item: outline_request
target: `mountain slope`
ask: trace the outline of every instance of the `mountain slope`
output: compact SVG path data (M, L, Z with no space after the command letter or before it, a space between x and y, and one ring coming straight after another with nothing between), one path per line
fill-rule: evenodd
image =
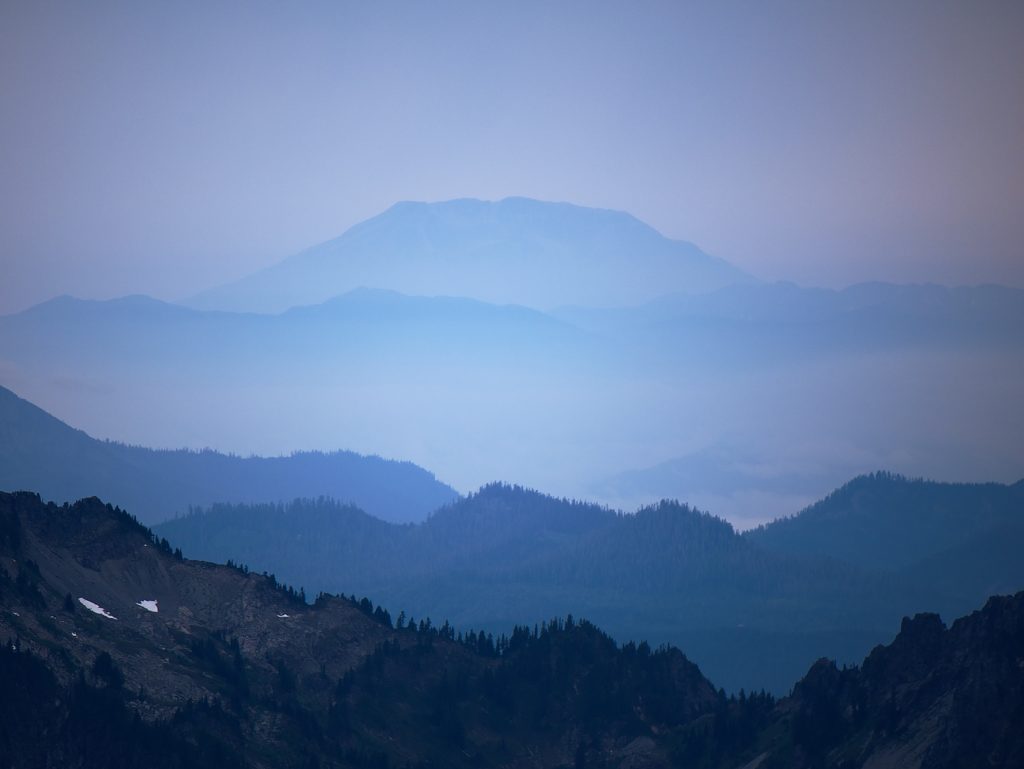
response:
M0 697L0 762L5 766L156 767L491 767L584 766L629 769L776 767L836 769L853 766L928 769L957 766L1016 767L1024 760L1024 665L1024 594L989 599L984 608L945 627L935 614L905 619L892 644L877 647L859 667L841 669L822 659L778 702L762 694L724 697L677 648L653 650L645 643L618 646L589 622L568 618L501 637L456 634L446 625L396 623L371 602L321 596L311 606L270 578L178 557L126 514L92 499L60 507L42 502L35 494L0 494L0 668L5 686Z
M743 686L782 691L822 653L850 663L895 630L901 616L914 611L975 606L994 590L1024 588L1024 575L1011 559L991 559L985 569L979 567L974 530L968 522L947 535L963 547L946 553L944 571L961 575L958 580L927 580L941 566L927 561L914 562L916 573L882 572L823 556L777 553L736 532L726 522L669 501L626 516L594 505L553 498L521 488L494 484L439 510L421 525L397 527L378 522L355 508L303 500L284 506L217 506L162 524L157 530L191 556L217 561L236 560L315 590L360 592L373 595L390 609L502 633L516 623L572 612L585 614L617 637L681 644L714 680L732 690ZM1013 553L1012 545L996 552Z
M509 638L456 635L447 627L392 625L391 618L365 601L320 596L312 607L265 576L176 557L126 514L92 499L59 507L30 494L0 494L0 640L0 669L28 685L0 696L0 708L39 716L20 732L0 721L0 762L20 769L41 756L61 765L105 766L144 761L116 755L129 746L149 758L140 737L158 737L170 757L156 765L207 765L226 755L234 765L288 767L327 766L565 766L593 740L597 764L620 764L637 738L660 764L665 752L653 743L657 735L709 712L718 699L713 687L679 651L617 646L593 625L568 619L553 622L536 632L521 628ZM78 730L82 700L93 701L93 720L122 727L97 739ZM71 734L64 740L46 739L46 734Z
M957 620L947 629L937 614L923 614L904 619L899 633L891 644L874 649L859 668L840 670L829 661L821 660L794 689L790 710L792 746L775 754L791 766L940 767L971 766L1018 766L1024 763L1024 738L1020 729L1024 713L1024 593L991 598L982 609Z
M190 555L214 561L236 560L315 590L352 591L373 595L396 614L400 610L500 632L517 623L570 612L584 613L620 639L639 638L682 645L714 680L732 690L744 685L780 692L814 660L824 654L852 663L895 630L902 615L919 611L964 612L992 593L1024 589L1024 574L1017 554L1023 546L1017 486L930 484L881 475L857 479L803 515L848 497L861 499L856 531L839 530L837 538L891 543L892 558L844 562L835 552L810 548L788 551L760 541L764 530L738 535L726 522L675 503L661 503L627 516L593 505L556 499L526 489L494 484L439 510L420 526L385 525L353 507L302 500L286 506L218 506L160 525L157 530ZM901 522L885 498L916 499L915 520ZM891 551L880 545L881 558Z
M0 386L0 489L38 489L49 497L64 502L96 494L115 499L137 511L140 519L152 523L186 511L190 505L207 505L217 501L256 502L324 495L357 503L383 519L395 521L422 520L431 510L456 498L454 490L436 480L432 474L412 464L362 456L350 452L300 453L285 457L270 458L229 456L211 451L157 450L100 441L72 428Z
M495 202L466 199L434 203L403 202L353 227L338 238L302 252L274 266L236 282L194 296L185 303L196 308L251 311L280 311L295 305L314 304L362 285L408 293L464 296L500 304L522 304L541 309L571 302L598 306L631 304L653 298L668 291L702 291L752 279L745 273L687 243L668 239L626 213L518 198L509 198Z
M1010 486L999 484L960 484L913 480L884 472L858 477L795 516L778 520L745 533L749 540L771 551L802 556L827 556L869 569L900 570L994 530L1005 530L1011 538L1024 542L1024 480Z

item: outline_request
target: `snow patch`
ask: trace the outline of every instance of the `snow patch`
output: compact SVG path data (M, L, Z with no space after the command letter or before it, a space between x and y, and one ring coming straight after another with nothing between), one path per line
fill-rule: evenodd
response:
M140 600L136 605L140 606L148 611L153 613L157 613L158 609L157 600Z
M80 597L79 600L80 604L92 612L110 619L116 620L118 618L115 617L106 610L90 600Z
M283 613L281 614L280 614L275 615L279 618L289 618L289 616L287 613Z
M78 636L79 635L75 632L72 632L71 635L72 637L77 638Z

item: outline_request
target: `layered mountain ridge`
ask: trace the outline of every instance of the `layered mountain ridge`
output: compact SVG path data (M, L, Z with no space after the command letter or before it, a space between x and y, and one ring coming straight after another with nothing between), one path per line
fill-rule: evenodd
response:
M1024 484L936 484L879 473L854 480L821 503L794 517L741 536L725 521L668 500L627 515L586 503L558 499L518 487L494 484L437 511L422 525L399 527L387 525L353 507L312 500L261 506L219 505L158 526L158 531L191 556L222 562L230 558L319 591L353 590L373 595L386 606L502 633L514 624L572 612L584 613L618 638L673 643L684 647L714 680L732 690L746 685L781 692L813 659L824 654L852 663L892 632L903 614L929 610L955 616L993 593L1024 589L1024 569L1015 553L1024 546ZM851 554L847 559L818 543L820 509L828 505L861 536L837 527L834 538L844 538ZM884 562L858 556L879 536L888 537L886 553L899 554ZM776 544L775 528L810 532L792 545ZM943 573L960 575L956 580L931 577Z
M193 310L138 297L96 303L63 298L0 320L0 372L5 383L36 402L58 403L72 424L133 444L210 447L242 454L278 454L312 447L407 458L466 490L502 476L570 496L584 496L629 509L667 497L684 498L751 526L809 503L858 473L886 466L913 476L1008 479L1019 474L1019 413L1004 406L1020 380L1024 293L1006 288L863 285L837 292L764 283L732 285L703 295L677 295L624 309L566 308L547 312L450 296L415 296L368 288L274 315ZM889 423L899 424L897 447L889 444Z
M62 506L43 503L36 494L0 494L0 668L8 685L0 702L0 761L14 769L38 765L194 767L588 766L639 769L669 767L883 767L1018 766L1024 754L1019 722L1024 710L1024 594L994 598L947 629L935 614L905 619L892 644L875 648L860 667L842 668L820 660L781 701L760 693L726 698L678 649L616 644L589 622L568 617L498 638L386 613L369 601L321 596L310 606L294 590L243 569L184 559L121 511L93 499Z

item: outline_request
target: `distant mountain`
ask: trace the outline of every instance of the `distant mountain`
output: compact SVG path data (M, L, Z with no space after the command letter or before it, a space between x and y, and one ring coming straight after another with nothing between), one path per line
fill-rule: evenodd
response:
M875 330L888 323L917 319L923 329L925 320L944 331L947 324L959 324L970 330L990 331L1000 328L1007 333L1024 314L1021 304L1023 289L991 284L951 287L934 284L898 284L878 282L857 283L842 289L829 289L801 286L789 281L739 283L704 292L666 292L652 300L626 307L562 306L551 312L581 326L608 329L655 325L686 320L755 322L759 324L821 324L838 320L859 321L866 329Z
M156 450L97 440L67 425L0 386L0 489L38 489L57 501L71 501L87 495L103 495L131 506L141 520L152 523L186 512L190 506L208 505L216 501L259 502L323 495L356 503L383 519L398 522L422 520L432 510L457 498L457 493L428 472L408 462L397 462L345 452L322 453L310 452L270 458L229 456L212 451Z
M362 288L323 302L271 315L193 310L138 296L96 303L63 297L0 320L1 381L38 403L60 403L62 417L93 432L148 446L216 446L239 453L274 454L295 448L344 446L361 453L405 457L440 474L459 488L474 488L498 476L631 509L669 496L687 500L749 526L805 506L849 478L877 467L936 476L1011 479L1024 461L1018 435L1024 428L1012 398L1024 385L1024 291L988 286L961 288L867 284L836 292L789 284L735 284L704 295L677 294L634 307L564 309L551 313L454 297L408 295Z
M293 371L311 375L358 367L360 373L399 368L433 374L435 367L456 364L464 371L516 370L526 363L552 374L583 365L582 375L600 373L599 385L624 378L656 380L667 375L717 376L807 362L898 351L969 353L976 356L984 350L1018 354L1024 344L1024 291L994 286L958 288L864 284L839 291L803 288L788 284L742 284L699 295L673 295L640 305L613 308L563 307L547 314L518 305L495 304L449 295L409 295L382 289L356 288L318 303L269 314L193 310L139 295L98 302L62 296L11 316L0 316L0 358L30 373L108 377L172 377L180 371L211 385L228 377Z
M359 359L371 352L379 356L443 356L452 352L483 354L496 346L515 347L577 344L588 337L566 323L521 306L498 306L464 298L409 296L386 290L358 288L318 304L293 308L274 315L193 310L140 295L99 302L62 296L11 316L0 317L0 350L9 360L29 362L66 355L79 365L95 361L119 367L128 362L170 369L182 364L204 370L223 356L234 362L252 361L254 357L315 367L318 357L331 358L344 354Z
M495 304L452 295L422 296L381 289L355 288L317 303L272 314L194 310L138 295L100 302L62 296L14 315L0 317L0 357L26 371L100 376L169 377L182 370L211 383L225 377L285 370L312 375L347 366L366 370L416 366L424 374L453 363L470 372L498 368L521 369L520 361L553 374L583 364L583 374L600 373L600 385L622 378L651 380L682 374L720 377L734 372L897 351L978 355L985 351L1018 354L1024 344L1024 290L993 286L963 287L863 284L839 291L760 283L734 285L700 295L677 294L625 308L561 307L547 314L515 304Z
M994 285L951 287L932 285L865 283L838 290L802 287L788 282L738 284L699 294L669 294L636 306L606 308L565 306L551 310L552 315L579 328L627 343L637 359L725 367L790 364L797 361L897 350L1020 350L1024 344L1024 290Z
M284 506L219 505L161 525L156 530L193 557L222 562L230 558L314 590L357 592L373 595L395 613L401 610L500 633L518 622L573 612L586 614L621 639L642 639L679 644L719 683L733 690L745 685L779 691L823 653L851 663L891 633L904 613L976 605L994 588L1004 592L1024 587L1024 574L1014 550L1024 542L1019 535L993 551L985 568L971 505L945 520L946 542L945 560L933 563L924 547L910 567L894 556L886 570L877 563L846 564L827 553L781 553L760 544L757 535L740 536L723 520L668 501L626 516L594 505L552 498L526 489L495 484L441 509L419 526L389 526L354 508L307 500ZM1019 513L1020 507L998 499L1008 488L991 485L989 504L1003 504L1004 519ZM937 484L928 502L935 517L948 503ZM959 578L930 582L923 576L940 569Z
M237 398L239 391L302 381L329 383L338 378L346 385L393 385L397 377L434 377L440 369L482 370L504 364L513 353L526 361L567 366L589 351L592 336L547 315L520 306L497 306L463 298L407 296L390 291L361 288L314 306L297 307L275 315L198 311L140 296L103 301L60 297L11 316L0 317L0 360L7 360L32 377L53 374L68 379L83 379L111 386L137 386L144 381L152 390L172 382L210 394L228 391Z
M315 304L363 285L411 294L464 296L499 304L520 304L542 309L568 303L602 306L621 306L649 300L670 291L703 291L753 279L749 275L689 243L669 239L626 213L518 198L509 198L495 202L467 199L433 203L403 202L348 230L342 236L299 253L274 266L227 285L201 293L184 303L199 309L275 312L297 305Z
M184 559L121 511L91 499L64 506L43 503L36 494L0 494L0 681L0 764L16 769L43 766L112 767L418 767L587 767L629 769L784 767L799 769L900 766L921 769L980 766L1014 769L1024 761L1024 736L1019 727L1024 708L1024 594L990 598L982 609L946 627L934 613L904 619L892 643L875 648L859 667L840 667L819 659L782 700L748 690L727 698L675 647L652 649L646 642L619 645L585 619L559 618L499 636L454 630L448 623L392 616L369 600L321 595L310 606L296 590L245 570Z

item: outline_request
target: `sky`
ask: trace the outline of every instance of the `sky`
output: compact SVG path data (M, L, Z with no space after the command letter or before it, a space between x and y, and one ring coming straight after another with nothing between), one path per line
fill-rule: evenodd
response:
M689 240L761 277L834 287L865 280L1024 285L1024 4L1017 2L604 3L88 2L2 0L0 15L0 313L13 312L63 292L94 299L141 292L172 301L246 274L328 238L399 201L519 195L629 211L671 237Z

